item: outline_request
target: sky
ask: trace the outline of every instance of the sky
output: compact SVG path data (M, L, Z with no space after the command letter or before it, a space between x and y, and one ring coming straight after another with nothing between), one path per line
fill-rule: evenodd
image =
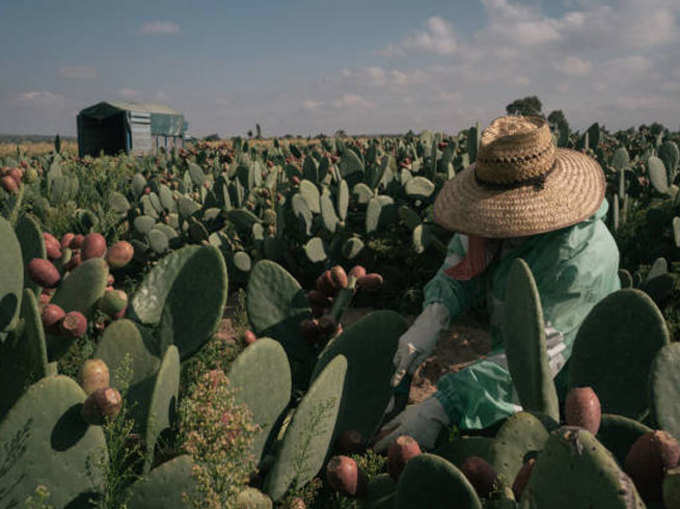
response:
M264 136L332 134L340 128L351 134L402 133L427 129L454 134L478 121L483 126L504 113L506 105L516 99L535 94L542 101L544 114L561 108L573 129L585 129L596 120L612 131L657 121L674 130L680 129L680 0L467 0L463 1L409 0L192 0L142 1L0 0L0 133L75 135L77 111L105 99L164 103L184 113L191 135L243 136L259 122Z

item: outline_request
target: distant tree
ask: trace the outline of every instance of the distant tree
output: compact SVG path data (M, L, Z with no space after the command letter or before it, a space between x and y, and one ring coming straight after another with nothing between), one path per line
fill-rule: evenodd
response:
M61 151L61 140L59 134L57 133L54 141L55 151L56 153L60 153Z
M521 99L517 99L510 104L506 106L506 112L510 115L537 115L543 117L542 108L542 104L537 96L528 96Z
M564 114L561 110L553 110L548 116L547 120L555 130L560 130L563 128L569 129L569 125Z
M220 139L219 135L216 133L204 137L204 141L219 141Z
M256 137L258 140L262 138L261 133L261 129L259 123L256 123Z
M247 134L249 138L252 138L253 135L252 130L248 130Z
M347 136L344 129L339 129L337 130L336 130L334 135L337 137L345 137Z

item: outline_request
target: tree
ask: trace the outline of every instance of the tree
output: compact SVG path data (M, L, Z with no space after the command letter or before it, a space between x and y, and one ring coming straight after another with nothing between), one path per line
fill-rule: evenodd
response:
M522 99L517 99L510 104L506 106L506 112L510 115L537 115L543 117L542 108L542 104L537 96L528 96Z
M547 120L551 125L554 129L561 130L565 127L568 132L569 128L569 125L564 114L561 110L553 110L548 116Z
M252 138L253 135L252 130L248 130L247 134L249 138Z
M256 123L256 137L258 140L262 138L261 133L261 129L259 123Z

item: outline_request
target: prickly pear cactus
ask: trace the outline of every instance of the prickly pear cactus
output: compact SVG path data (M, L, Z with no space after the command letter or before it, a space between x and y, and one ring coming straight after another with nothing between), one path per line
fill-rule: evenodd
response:
M603 412L619 414L636 419L647 409L647 381L651 364L657 351L669 342L669 334L664 317L649 296L637 289L623 289L609 295L595 305L583 322L575 339L569 365L569 375L571 387L590 386L600 398Z
M661 348L655 356L650 369L649 382L650 398L649 396L650 407L655 421L661 429L667 431L676 437L680 437L680 408L678 404L680 397L680 343L674 342Z
M24 281L24 272L21 247L10 223L2 217L0 217L0 253L0 291L0 342L4 341L8 331L15 327L19 317Z
M444 458L459 468L468 457L475 456L480 457L491 463L490 451L495 439L482 436L460 436L438 447L433 453Z
M508 367L523 408L541 412L559 421L559 404L546 349L546 342L542 307L536 284L530 269L524 260L518 258L513 262L507 282L505 299L503 327Z
M597 439L614 455L620 465L624 465L625 459L631 447L640 436L653 431L651 428L635 420L620 415L610 414L602 414L600 425L597 435Z
M232 387L236 389L236 397L239 403L245 404L253 414L253 422L260 426L261 430L253 441L253 453L256 461L260 461L268 438L275 424L291 400L292 381L289 364L283 347L276 341L270 338L259 338L256 342L247 347L232 364L227 375Z
M131 509L180 509L188 506L183 494L190 498L197 495L192 470L194 464L190 455L180 455L158 466L152 470L141 480L134 483L129 489L130 498L127 507Z
M394 371L393 358L398 345L399 338L407 329L406 323L400 315L392 311L376 311L358 321L329 343L320 355L313 372L312 379L316 378L337 355L344 355L348 361L348 367L342 403L337 422L336 436L347 430L358 430L365 436L373 436L381 422L384 411L393 392L390 382Z
M294 277L278 264L267 260L261 260L252 269L247 289L247 310L249 320L258 336L270 337L280 342L284 348L290 363L294 387L303 387L307 384L315 359L313 350L300 333L300 322L311 317L311 310L304 291Z
M32 290L37 297L40 293L41 289L39 285L31 280L27 272L27 268L30 261L34 258L46 258L46 252L43 235L40 227L36 219L30 215L22 215L17 222L15 229L17 238L20 244L21 248L24 270L24 287Z
M239 493L236 502L236 509L273 509L273 502L268 496L255 488L248 487Z
M454 500L457 507L463 509L482 509L482 505L474 489L462 472L450 462L436 455L424 453L409 460L400 477L397 486L395 509L410 509L414 508L429 509L449 507Z
M320 470L330 447L341 401L347 368L347 360L341 355L337 355L312 384L292 416L290 423L287 427L273 466L266 478L263 489L274 501L278 501L290 487L301 487L311 480Z
M605 509L641 509L645 507L640 498L633 482L620 468L614 458L590 432L581 428L565 426L551 433L542 454L538 456L530 478L520 501L520 507L524 509L549 507L553 509L571 509L575 507L595 507Z
M103 487L103 471L95 466L88 472L88 464L93 461L96 466L98 460L109 461L104 434L100 426L90 426L81 419L80 410L87 396L76 382L65 376L45 377L30 387L11 409L0 425L2 465L11 465L0 478L0 492L5 507L21 506L29 495L33 495L38 484L44 485L50 493L47 503L55 507L81 507Z

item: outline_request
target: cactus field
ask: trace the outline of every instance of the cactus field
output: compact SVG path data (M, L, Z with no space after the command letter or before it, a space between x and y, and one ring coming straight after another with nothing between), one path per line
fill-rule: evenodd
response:
M412 508L680 508L680 253L680 134L657 124L611 133L596 123L581 133L553 127L556 145L584 152L598 161L607 177L608 225L619 247L621 289L595 304L579 329L568 365L570 388L565 398L558 394L549 370L540 298L530 269L522 259L515 260L509 279L505 320L508 364L523 410L485 430L445 429L433 450L422 450L415 440L401 436L383 457L372 450L391 397L394 353L411 317L420 312L423 288L442 264L451 234L433 222L433 201L444 183L475 161L481 133L479 124L452 134L429 132L377 138L330 137L312 140L199 142L153 155L77 158L71 146L29 153L24 146L0 152L0 507L71 508ZM372 310L351 324L344 319L356 307ZM474 319L483 322L483 313L473 308Z

